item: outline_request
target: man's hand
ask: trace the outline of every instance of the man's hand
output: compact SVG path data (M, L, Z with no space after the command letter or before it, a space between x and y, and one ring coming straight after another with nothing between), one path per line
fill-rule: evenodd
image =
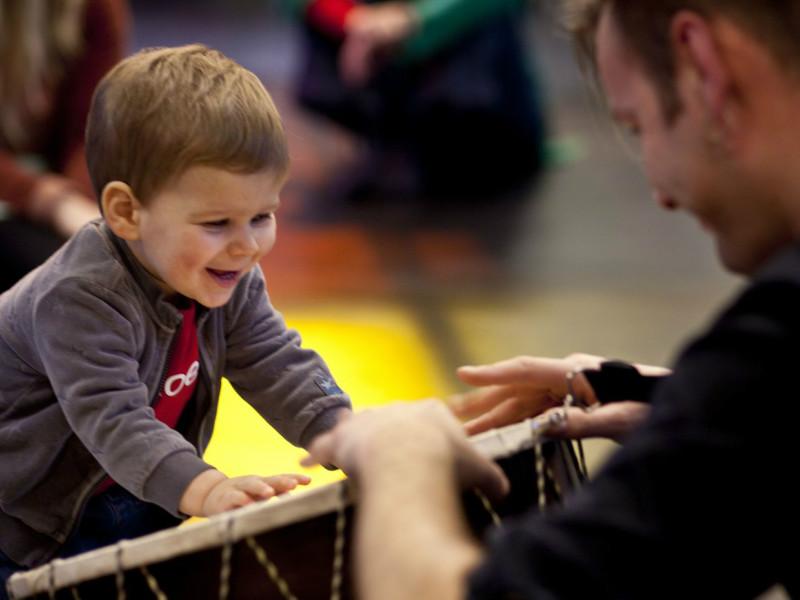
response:
M448 404L455 415L467 421L464 426L469 435L515 423L538 415L549 408L561 405L567 393L567 374L589 368L597 368L605 358L586 354L573 354L562 359L556 359L521 356L484 366L465 366L458 369L458 376L467 383L479 388L448 399ZM579 374L573 380L573 392L589 405L598 402L593 391L584 377Z
M435 463L438 476L447 477L455 473L461 485L466 488L477 487L495 499L503 496L508 491L508 482L497 465L477 453L468 441L459 423L441 402L430 400L413 403L401 403L360 412L343 420L332 430L317 437L309 448L310 456L303 460L303 465L334 463L356 479L377 469L419 467L432 467Z
M629 401L624 401L603 405L599 405L593 410L588 411L578 408L566 408L566 420L559 418L549 419L552 424L545 432L549 437L575 439L598 437L613 439L618 442L623 442L625 437L631 432L640 426L650 413L650 406L641 402ZM553 408L543 413L542 418L546 419L558 411L563 412L565 408Z

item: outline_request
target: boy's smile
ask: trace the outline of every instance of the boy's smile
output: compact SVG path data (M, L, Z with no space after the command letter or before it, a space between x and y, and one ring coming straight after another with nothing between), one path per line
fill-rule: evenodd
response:
M278 207L283 178L267 171L249 174L240 174L213 167L197 166L188 169L172 183L160 190L144 205L139 204L135 211L137 238L128 242L134 254L148 271L156 278L167 295L181 294L211 308L224 305L230 298L238 282L274 246L276 231L275 211Z

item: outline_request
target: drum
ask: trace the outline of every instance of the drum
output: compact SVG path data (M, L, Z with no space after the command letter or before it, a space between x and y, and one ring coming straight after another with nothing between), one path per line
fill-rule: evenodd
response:
M349 562L352 524L357 506L357 489L347 480L237 509L203 521L119 543L67 559L58 559L35 569L14 575L8 582L12 598L105 599L201 599L210 598L238 600L352 598ZM492 504L475 491L464 492L464 510L474 532L479 538L505 517L550 506L583 481L585 473L570 441L546 441L540 434L545 424L535 419L470 438L479 451L499 463L511 481L511 493L503 501Z

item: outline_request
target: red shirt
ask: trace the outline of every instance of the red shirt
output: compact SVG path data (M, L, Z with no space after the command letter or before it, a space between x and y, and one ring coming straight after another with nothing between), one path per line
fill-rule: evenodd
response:
M343 38L345 22L348 14L356 4L356 0L313 0L308 6L306 14L308 21L315 27L320 30L335 38Z
M191 302L188 308L180 310L183 316L182 323L175 337L170 351L169 366L158 399L155 404L155 417L174 429L177 424L181 413L193 395L199 371L199 359L195 318L195 303Z
M173 341L168 358L168 368L162 384L159 396L154 405L155 417L170 427L175 428L184 409L191 399L194 392L199 371L199 357L195 316L196 306L193 301L188 307L180 310L183 317L180 327ZM114 484L113 478L107 477L99 485L94 494L102 493Z

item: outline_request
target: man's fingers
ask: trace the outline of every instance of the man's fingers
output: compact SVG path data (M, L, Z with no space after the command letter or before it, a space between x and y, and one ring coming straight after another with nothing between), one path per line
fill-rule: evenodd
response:
M316 437L308 449L309 454L300 461L300 464L305 467L309 467L321 464L335 463L334 457L335 451L335 438L334 429Z
M447 399L446 404L455 415L462 419L470 419L483 414L495 407L499 403L514 395L515 391L514 386L498 385L470 391L465 393L453 395Z
M517 399L511 399L504 403L497 406L490 411L480 416L465 423L464 426L467 435L473 435L504 426L515 423L527 417Z
M490 499L494 501L500 500L508 493L510 486L507 478L501 468L494 462L481 455L467 442L458 456L457 465L462 485L471 488L478 488Z
M651 407L643 403L630 401L620 402L602 406L593 411L587 412L578 408L569 408L566 413L567 417L566 421L560 423L547 432L550 436L574 439L596 437L608 438L618 440L622 439L639 426L648 416ZM554 411L563 411L563 408L556 408L546 412L545 416Z
M475 486L482 491L490 500L495 501L500 500L506 496L510 489L510 484L505 474L497 464L493 463L489 463L486 469L481 472L476 482Z
M511 384L528 383L539 380L543 382L543 388L547 386L546 382L553 380L561 381L566 371L563 360L521 356L482 366L462 366L457 371L458 376L466 383L477 386L497 384Z

